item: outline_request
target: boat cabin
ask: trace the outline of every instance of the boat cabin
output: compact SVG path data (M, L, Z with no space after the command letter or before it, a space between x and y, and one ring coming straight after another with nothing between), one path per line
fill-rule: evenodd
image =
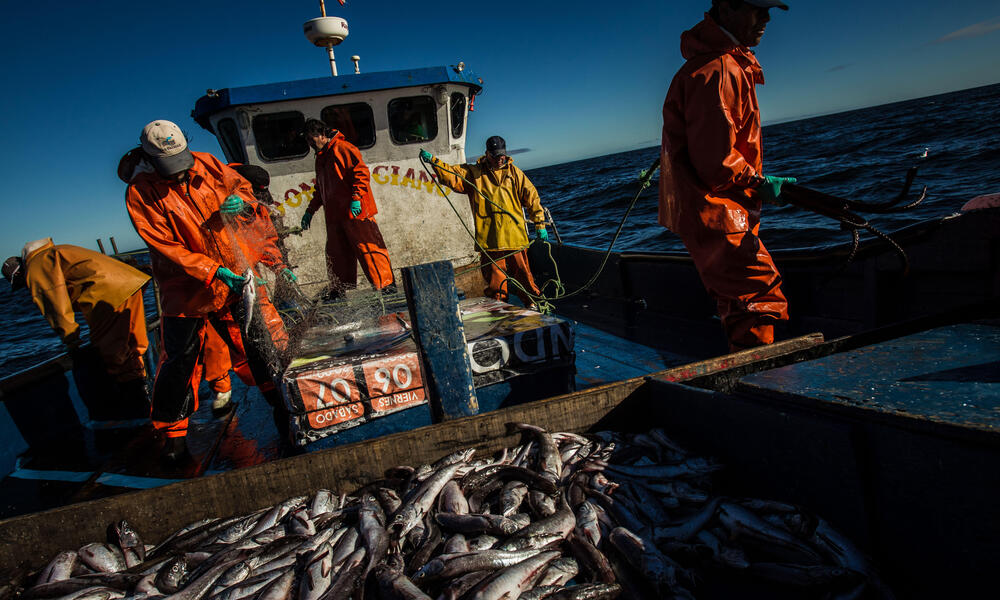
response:
M227 161L262 166L271 176L270 189L287 228L296 228L315 191L314 153L300 134L307 119L318 118L343 133L347 140L357 146L370 169L372 189L378 209L377 220L388 247L394 269L444 259L460 267L476 259L473 242L418 157L422 148L450 163L465 163L466 124L476 94L482 90L480 79L459 65L327 77L209 91L197 101L191 116L217 138ZM290 263L303 283L326 281L324 248L326 235L322 211L318 212L310 230L284 238ZM471 226L473 218L467 202L454 203L462 218Z

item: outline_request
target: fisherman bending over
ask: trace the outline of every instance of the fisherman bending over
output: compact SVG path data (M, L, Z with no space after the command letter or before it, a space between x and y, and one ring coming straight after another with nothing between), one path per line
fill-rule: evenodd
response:
M535 187L520 168L515 165L507 154L505 140L499 136L491 136L486 143L486 154L475 163L458 166L450 165L438 159L425 150L421 150L419 158L433 167L440 182L457 192L468 195L475 223L476 241L481 253L481 270L487 285L483 295L504 301L508 299L508 278L513 278L519 285L512 286L525 307L534 308L534 302L527 294L538 296L540 292L531 273L526 250L529 245L523 210L528 209L535 228L537 238L547 243L548 235L544 223L544 213Z
M195 409L196 363L205 339L205 325L210 324L225 341L235 364L246 360L248 370L273 409L276 426L283 438L287 438L288 415L274 381L281 371L283 353L287 345L287 333L263 286L256 287L256 298L249 307L243 304L257 275L257 264L267 252L267 240L248 234L239 216L256 211L251 183L210 154L190 151L183 133L173 122L158 120L147 124L140 137L142 152L155 171L136 174L129 183L126 204L134 226L149 247L153 270L161 295L161 358L154 387L152 416L155 427L165 434L165 459L174 460L185 458L188 418ZM249 319L249 334L245 333Z
M122 262L94 251L71 245L54 245L50 237L25 244L21 257L9 257L2 266L2 274L11 284L12 289L27 287L33 300L74 358L81 343L79 325L75 320L74 311L81 312L89 327L89 339L103 361L106 371L118 381L121 394L115 407L115 399L105 398L103 402L88 407L92 420L110 420L148 417L150 409L145 380L146 373L143 358L148 342L141 288L150 280L149 276Z
M781 185L796 180L762 175L762 144L756 85L764 83L762 70L750 48L761 42L771 7L788 8L781 0L713 0L711 9L702 22L681 35L681 53L687 61L673 79L663 105L659 222L680 236L690 254L709 294L714 298L732 351L774 342L774 324L788 319L788 308L777 267L758 237L761 202L778 203Z
M301 219L301 228L307 231L316 212L323 206L327 234L326 249L326 260L330 286L328 298L335 299L341 296L344 290L356 287L358 261L362 265L362 270L374 289L390 295L397 291L387 248L374 217L378 213L370 185L370 172L358 148L349 142L343 134L317 119L311 119L305 123L304 137L316 153L316 192Z

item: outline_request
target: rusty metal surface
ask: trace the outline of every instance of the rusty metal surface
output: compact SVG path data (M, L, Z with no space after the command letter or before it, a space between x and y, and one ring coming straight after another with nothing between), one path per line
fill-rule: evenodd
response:
M1000 431L1000 327L986 323L972 323L942 327L810 361L750 375L741 379L741 386L752 393L761 394L773 393L810 398L824 402L988 431Z

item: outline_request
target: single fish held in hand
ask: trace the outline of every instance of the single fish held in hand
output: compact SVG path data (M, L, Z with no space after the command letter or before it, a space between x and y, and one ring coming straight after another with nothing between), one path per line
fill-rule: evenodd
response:
M244 335L249 335L250 327L252 320L254 307L256 299L256 287L255 276L252 270L248 268L244 275L245 282L242 293L242 302L245 320L244 325Z

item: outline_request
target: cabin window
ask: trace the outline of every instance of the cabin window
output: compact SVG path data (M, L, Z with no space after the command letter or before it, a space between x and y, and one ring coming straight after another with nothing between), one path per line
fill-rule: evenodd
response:
M277 160L304 157L309 151L309 147L302 133L304 128L305 118L301 112L295 111L256 115L253 119L252 126L258 151L262 158L269 160Z
M464 128L466 109L466 96L462 93L456 92L451 95L450 117L452 138L461 138Z
M233 118L226 118L219 121L216 126L219 141L228 162L235 162L244 163L248 162L246 156L244 147L240 139L239 130Z
M361 149L373 147L376 140L376 132L372 108L365 102L327 106L321 112L321 120L331 127L340 131L350 143Z
M429 96L417 96L392 99L388 105L389 128L392 140L398 144L406 144L424 142L435 139L438 131L436 111L437 107L435 100Z

